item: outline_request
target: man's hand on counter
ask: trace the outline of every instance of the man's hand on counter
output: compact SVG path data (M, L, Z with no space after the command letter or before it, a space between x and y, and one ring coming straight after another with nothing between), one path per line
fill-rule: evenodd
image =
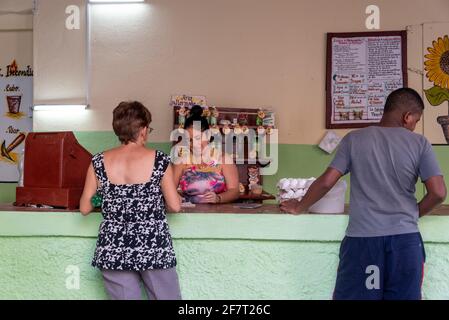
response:
M281 211L291 214L297 215L305 212L305 208L304 208L301 206L301 202L295 199L289 199L291 200L284 201L280 203L280 207Z

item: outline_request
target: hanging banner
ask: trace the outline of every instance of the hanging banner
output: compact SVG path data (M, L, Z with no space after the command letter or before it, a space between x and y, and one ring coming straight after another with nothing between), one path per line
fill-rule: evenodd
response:
M24 150L24 143L27 133L32 131L32 110L33 88L33 71L31 66L21 66L19 61L12 59L10 64L4 66L0 66L0 142L1 146L0 161L0 182L17 182L19 178L18 166Z

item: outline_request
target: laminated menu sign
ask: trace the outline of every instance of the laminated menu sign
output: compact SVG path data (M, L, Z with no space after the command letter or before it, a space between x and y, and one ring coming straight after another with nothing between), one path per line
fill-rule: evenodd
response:
M31 66L21 66L19 61L12 59L11 63L5 66L0 66L0 142L1 146L0 161L0 182L17 182L19 178L19 174L18 165L23 154L25 137L32 129L32 112L33 84L32 80L33 72Z
M379 122L383 114L383 110L386 98L390 92L406 85L406 31L395 31L391 32L351 33L328 33L327 70L327 85L326 128L347 128L362 127Z

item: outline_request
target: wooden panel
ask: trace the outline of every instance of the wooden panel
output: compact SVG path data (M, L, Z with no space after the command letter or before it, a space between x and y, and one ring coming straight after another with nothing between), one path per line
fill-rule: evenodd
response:
M71 209L75 209L79 207L79 203L83 189L81 188L61 189L63 188L40 188L20 187L16 187L16 200L15 205L20 206L24 206L33 204L36 205L46 205L56 207L66 208Z

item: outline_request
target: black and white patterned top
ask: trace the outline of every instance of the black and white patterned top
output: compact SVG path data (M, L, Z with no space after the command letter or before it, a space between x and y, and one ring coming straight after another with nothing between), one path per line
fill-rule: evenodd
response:
M138 184L112 184L107 177L104 164L104 153L95 154L92 161L95 172L100 185L96 192L102 197L102 214L104 219L100 225L97 243L92 265L101 269L114 270L132 270L139 271L151 269L164 269L176 267L176 259L166 218L166 209L161 187L161 180L170 162L170 157L157 149L152 175L148 183Z

